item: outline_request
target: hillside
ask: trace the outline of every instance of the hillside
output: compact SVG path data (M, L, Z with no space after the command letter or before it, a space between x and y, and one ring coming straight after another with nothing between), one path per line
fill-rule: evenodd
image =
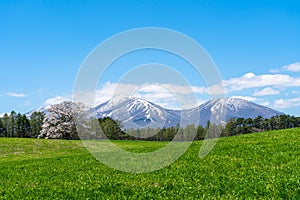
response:
M196 141L181 158L169 166L158 171L144 174L133 174L116 171L102 164L89 154L80 141L0 138L0 193L2 199L18 199L22 198L37 199L118 199L133 198L164 199L168 198L187 199L252 199L256 198L277 199L300 199L300 129L292 129L221 138L210 154L201 160L198 155L202 141ZM116 141L115 144L130 151L139 152L146 152L155 150L165 145L165 142Z

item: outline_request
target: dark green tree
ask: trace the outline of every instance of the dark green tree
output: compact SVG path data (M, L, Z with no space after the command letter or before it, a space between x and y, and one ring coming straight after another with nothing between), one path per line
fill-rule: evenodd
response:
M43 122L44 118L44 114L40 112L33 112L31 116L30 117L31 134L33 134L30 136L34 137L37 137L42 129Z
M223 131L223 135L226 136L236 135L237 133L237 127L236 120L235 118L231 118L227 123L225 127L225 130Z
M6 129L4 125L3 120L4 119L0 118L0 137L5 137L6 133Z
M197 129L197 135L195 139L198 140L203 140L204 139L206 135L206 131L205 130L202 126L198 126Z
M8 133L9 123L9 117L7 113L6 112L3 116L2 120L3 122L4 130L3 131L3 135L4 137L8 137Z
M125 134L126 133L123 133L118 123L118 122L115 121L108 117L104 117L106 118L102 118L98 119L102 130L106 135L108 139L122 139Z
M30 121L26 116L26 115L23 114L22 117L22 129L24 136L25 137L29 138L30 137L35 137L37 136L32 136L32 131Z
M10 115L9 116L8 124L7 129L8 134L6 135L9 137L16 137L16 125L15 121L16 117L16 113L15 111L11 111Z
M261 116L257 116L257 117L253 119L253 127L257 130L255 131L259 131L261 128L262 130L261 123L263 119L263 117Z
M25 133L24 131L24 127L22 115L19 113L18 113L15 118L15 136L21 138L23 138Z
M184 129L184 141L192 141L195 137L197 133L197 127L196 129L195 125L191 124L193 125L187 125Z

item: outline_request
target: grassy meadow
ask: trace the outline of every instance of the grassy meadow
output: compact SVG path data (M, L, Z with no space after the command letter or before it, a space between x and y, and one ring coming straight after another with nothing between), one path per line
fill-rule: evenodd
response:
M204 158L199 158L198 155L202 142L196 140L182 157L167 167L160 170L148 173L134 174L117 171L106 166L95 159L84 147L81 141L32 139L0 138L0 199L252 199L256 198L269 199L300 199L300 129L283 130L237 136L220 139L214 149ZM167 142L123 141L115 141L116 144L129 151L138 152L148 152L164 146Z

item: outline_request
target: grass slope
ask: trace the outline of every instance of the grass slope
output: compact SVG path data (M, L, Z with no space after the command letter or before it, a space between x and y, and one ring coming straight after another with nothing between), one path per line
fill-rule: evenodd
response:
M220 139L211 153L203 159L197 157L202 141L194 142L187 152L178 160L169 166L158 171L144 174L133 174L120 172L107 167L99 162L85 149L80 141L52 140L22 139L0 138L0 199L7 199L127 199L131 198L138 199L210 199L251 199L255 198L276 199L300 199L300 129L292 129L288 130L275 131L224 138ZM159 148L166 144L162 142L148 142L120 141L116 143L126 149L136 152L143 152Z

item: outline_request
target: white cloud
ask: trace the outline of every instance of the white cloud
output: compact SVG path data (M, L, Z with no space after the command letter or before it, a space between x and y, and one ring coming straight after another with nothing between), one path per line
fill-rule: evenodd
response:
M286 74L278 73L287 70L298 70L296 66L300 63L296 63L282 67L280 70L274 69L270 70L273 74L265 74L257 75L251 72L247 73L240 77L232 78L228 80L222 80L223 86L213 86L209 88L205 87L168 84L158 84L152 83L143 85L119 83L113 83L107 82L98 89L90 93L94 99L89 101L91 105L89 106L95 106L108 100L115 96L123 95L130 96L134 96L148 100L167 108L178 108L179 104L178 98L182 100L184 107L194 106L195 102L192 97L197 96L196 102L197 101L203 102L203 100L199 100L199 96L211 94L212 95L218 95L224 93L224 89L226 93L236 91L240 91L246 89L256 89L252 96L234 96L236 97L259 103L266 106L270 105L270 102L260 99L254 98L258 96L273 95L280 94L280 90L290 87L300 87L300 77L294 77ZM84 99L86 94L82 94Z
M208 89L204 87L179 85L169 84L157 84L153 83L141 85L131 84L123 84L113 83L107 82L100 88L95 91L93 95L94 97L94 106L98 105L110 99L115 96L123 95L130 96L134 96L145 99L157 104L166 108L178 109L183 108L189 108L197 106L199 102L204 102L194 97L194 95L201 94L207 94Z
M44 104L47 106L50 105L58 104L64 102L62 101L66 101L70 100L69 98L60 96L55 96L57 97L47 99Z
M264 101L262 102L258 103L264 106L270 106L270 102L266 101Z
M227 91L227 90L224 86L223 84L217 84L212 86L211 86L207 89L206 90L207 92L206 93L211 95L213 96L217 95L218 97L218 94L221 99L225 94Z
M94 99L94 103L90 106L96 106L116 96L123 95L129 96L133 96L145 99L157 104L163 107L173 109L189 108L194 107L205 101L203 99L199 99L198 95L203 94L208 95L208 89L204 87L192 86L186 86L170 84L154 84L154 83L142 85L128 84L122 84L106 82L101 88L97 89L93 95ZM257 96L261 96L269 94L277 94L278 91L269 87L267 87L260 91L256 91L254 96L232 96L232 97L239 98L258 103L265 106L269 106L270 102L254 97ZM268 75L264 75L258 76L252 73L249 73L241 77L248 80L255 79L260 79L264 83L269 81L270 77ZM243 86L243 83L237 82L241 86ZM227 88L229 85L229 81L227 81ZM254 83L250 83L250 85L254 86ZM289 75L286 79L290 79ZM194 95L197 96L195 99Z
M296 62L288 65L283 66L279 69L270 69L269 72L272 73L280 73L284 71L299 72L300 72L300 62Z
M296 107L300 106L300 98L292 98L290 99L276 99L274 102L274 107L277 108L287 108Z
M282 69L286 70L287 71L296 72L300 72L300 62L295 62L297 63L293 63L282 67Z
M257 101L258 99L254 97L248 96L231 96L231 98L237 98L249 101Z
M232 78L228 80L224 80L223 83L226 88L228 88L228 91L239 91L244 89L255 88L271 86L286 88L287 87L291 87L300 86L300 77L295 78L288 75L282 74L270 74L256 75L253 73L248 73L240 77L236 78Z
M254 94L252 95L257 96L261 96L272 95L276 95L281 93L277 90L270 88L272 87L268 87L266 88L265 88L261 90L255 90Z
M269 72L272 73L279 73L283 70L277 69L270 69Z
M101 104L115 96L124 95L130 96L132 93L137 87L136 85L130 84L120 84L107 82L99 89L95 91L93 95L94 97L94 104L97 105Z
M21 93L7 92L9 93L6 93L7 96L14 97L25 97L28 95Z

